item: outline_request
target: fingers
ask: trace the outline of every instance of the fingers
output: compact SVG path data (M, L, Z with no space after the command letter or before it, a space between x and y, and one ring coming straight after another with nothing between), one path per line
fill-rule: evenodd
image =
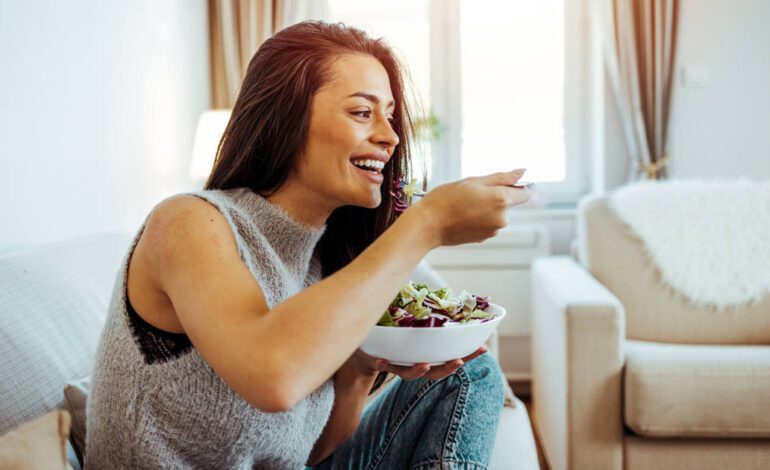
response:
M452 374L466 363L474 359L487 352L487 348L482 346L471 354L462 358L451 361L439 366L435 366L423 376L426 378L434 380L438 380Z
M400 366L391 364L387 361L381 359L377 361L376 366L377 370L384 371L397 375L405 380L413 380L423 376L427 372L431 369L430 365L427 363L418 363L411 366Z
M431 367L428 363L418 363L411 366L401 366L393 365L382 359L378 359L376 364L377 370L383 370L397 375L403 379L409 381L422 377L432 380L439 380L452 374L466 363L489 351L486 347L482 346L471 354L460 359L449 361L441 365Z
M425 375L431 368L429 364L425 363L419 363L412 366L402 366L388 365L388 371L395 374L408 381L417 379Z
M510 207L522 204L529 200L529 189L525 187L521 188L500 186L499 189L502 192L506 207Z
M432 367L423 377L433 380L439 380L450 375L463 366L464 362L462 359L457 359L455 360L446 362L446 363L441 365Z
M492 187L500 193L501 202L506 207L512 207L526 202L529 198L529 192L527 188L517 188L512 186L523 176L527 169L518 169L510 172L501 172L479 177L476 181L481 184Z
M475 351L471 354L461 359L465 362L468 362L483 354L487 352L488 350L486 347L482 346Z
M399 376L403 379L409 381L419 378L426 378L432 380L439 380L453 373L462 366L464 362L459 359L437 366L431 366L426 363L419 363L409 367L389 365L387 370Z
M477 181L482 184L490 186L510 186L520 179L527 169L522 168L512 171L495 173L479 177Z

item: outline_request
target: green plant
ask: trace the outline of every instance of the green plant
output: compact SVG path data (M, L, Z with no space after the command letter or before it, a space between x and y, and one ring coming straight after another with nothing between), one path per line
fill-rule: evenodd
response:
M432 110L431 110L427 116L420 117L415 120L414 123L416 137L421 140L434 141L439 139L445 130L443 125L439 119Z

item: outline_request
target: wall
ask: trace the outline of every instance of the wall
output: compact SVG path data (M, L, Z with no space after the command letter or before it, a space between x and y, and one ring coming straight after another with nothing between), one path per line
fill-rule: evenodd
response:
M770 178L770 67L770 3L766 0L683 0L681 7L681 29L679 39L676 85L673 102L671 129L671 176L728 177L746 176L753 178ZM683 67L687 64L706 67L707 78L702 87L685 87L682 82Z
M770 73L770 2L763 0L682 0L670 125L670 158L669 175L673 178L688 178L692 177L715 178L747 177L755 179L770 179ZM606 189L613 189L625 183L629 168L628 157L613 96L608 91L605 103L604 148ZM683 75L685 66L701 67L705 72L705 80L700 86L684 86Z
M150 209L165 196L190 187L187 171L197 116L210 105L206 1L175 0L89 1L24 0L0 2L0 124L0 247L45 242L98 231L135 231Z

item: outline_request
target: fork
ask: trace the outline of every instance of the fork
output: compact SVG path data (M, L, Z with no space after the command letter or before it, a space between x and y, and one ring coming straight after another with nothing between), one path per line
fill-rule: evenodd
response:
M520 181L508 186L518 189L526 188L532 186L536 184L535 182L527 181ZM416 197L422 197L426 195L428 193L420 190L415 190L412 195Z

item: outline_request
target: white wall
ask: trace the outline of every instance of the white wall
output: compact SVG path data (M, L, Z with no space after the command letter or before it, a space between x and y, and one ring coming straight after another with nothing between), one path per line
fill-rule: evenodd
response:
M198 114L210 105L206 1L202 0L62 1L53 0L0 1L0 201L0 246L46 242L97 231L135 231L153 205L168 195L191 187L186 173Z
M744 176L755 179L770 179L770 0L682 0L670 127L670 153L669 176L673 178L727 178ZM606 189L613 189L625 183L629 168L628 157L613 95L607 92L604 145ZM700 86L683 86L683 70L685 66L704 67L707 80Z
M673 102L671 129L671 176L729 177L744 176L755 178L770 178L770 0L683 0L681 7L681 31L679 36L676 85ZM699 88L684 87L682 81L683 68L686 64L706 67L707 81Z

